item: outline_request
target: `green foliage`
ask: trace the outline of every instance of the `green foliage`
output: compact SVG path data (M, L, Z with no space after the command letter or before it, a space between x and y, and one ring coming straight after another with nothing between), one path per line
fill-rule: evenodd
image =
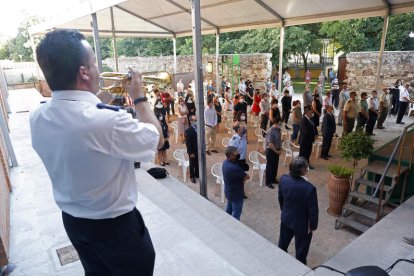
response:
M339 146L343 158L350 160L350 159L354 160L355 165L359 160L367 158L372 154L374 149L373 144L374 146L374 140L367 136L363 131L359 130L348 134L342 137Z
M329 165L328 168L329 171L334 175L340 178L349 178L352 174L353 176L354 170L349 168L348 168L338 165Z
M372 18L346 20L342 21L327 22L323 23L320 30L320 34L329 38L337 45L336 52L343 51L347 53L354 51L379 51L383 26L383 17L370 17ZM414 29L414 13L408 13L391 16L389 20L385 50L389 51L410 50L414 50L414 44L409 36L410 31Z

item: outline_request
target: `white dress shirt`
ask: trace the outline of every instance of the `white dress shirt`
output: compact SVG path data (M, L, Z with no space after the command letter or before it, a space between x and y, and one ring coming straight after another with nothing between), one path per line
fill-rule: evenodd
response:
M214 105L211 109L208 105L205 109L204 113L205 125L208 126L213 127L217 125L217 115Z
M55 201L61 210L75 217L94 219L114 218L133 210L137 201L138 189L135 177L133 161L150 161L154 157L159 138L159 134L155 126L145 123L139 122L123 110L117 111L106 109L98 109L97 104L101 102L94 94L86 91L54 91L51 101L43 104L30 114L30 123L33 147L42 160L51 179Z

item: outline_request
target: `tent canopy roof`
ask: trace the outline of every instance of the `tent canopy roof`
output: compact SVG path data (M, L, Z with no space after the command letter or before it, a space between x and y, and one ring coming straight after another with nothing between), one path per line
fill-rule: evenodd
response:
M414 0L354 0L350 1L314 0L292 0L286 1L264 0L202 0L201 5L201 28L203 34L265 28L306 24L329 21L380 16L410 12L414 12ZM111 17L111 6L113 11L116 37L173 37L190 36L192 32L191 1L186 0L79 0L74 6L48 21L32 27L29 32L33 35L44 33L55 28L65 28L76 29L87 35L92 35L91 14L96 12L100 36L112 36Z

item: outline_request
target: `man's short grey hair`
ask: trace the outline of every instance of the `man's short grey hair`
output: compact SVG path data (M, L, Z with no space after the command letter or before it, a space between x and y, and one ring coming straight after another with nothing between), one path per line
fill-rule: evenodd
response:
M229 147L226 147L225 151L225 155L227 158L230 157L231 153L232 155L233 153L238 151L236 147L232 146L227 146Z
M309 165L306 159L302 157L297 157L292 160L289 166L289 173L292 177L297 178L301 177L301 176L305 175L308 169Z

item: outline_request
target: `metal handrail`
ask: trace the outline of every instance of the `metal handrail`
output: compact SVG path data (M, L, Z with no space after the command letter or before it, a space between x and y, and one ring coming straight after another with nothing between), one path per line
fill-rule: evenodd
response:
M380 209L382 199L383 191L383 186L386 175L396 153L399 148L400 148L400 153L398 159L398 176L400 172L401 163L402 151L402 147L405 142L406 134L407 136L407 131L410 127L414 126L414 123L412 123L406 126L405 126L391 155L384 171L374 192L372 196L374 198L377 194L379 189L380 189L379 202L377 212L377 219L375 220L378 220L380 215Z
M380 186L385 179L386 174L389 168L398 149L403 139L405 140L405 137L407 133L408 128L414 126L414 123L410 123L412 124L405 126L402 132L402 135L400 135L399 139L390 157L386 167L384 171L372 197L376 197L376 195L380 187ZM401 155L400 153L399 159L401 159ZM398 166L400 167L400 161Z

